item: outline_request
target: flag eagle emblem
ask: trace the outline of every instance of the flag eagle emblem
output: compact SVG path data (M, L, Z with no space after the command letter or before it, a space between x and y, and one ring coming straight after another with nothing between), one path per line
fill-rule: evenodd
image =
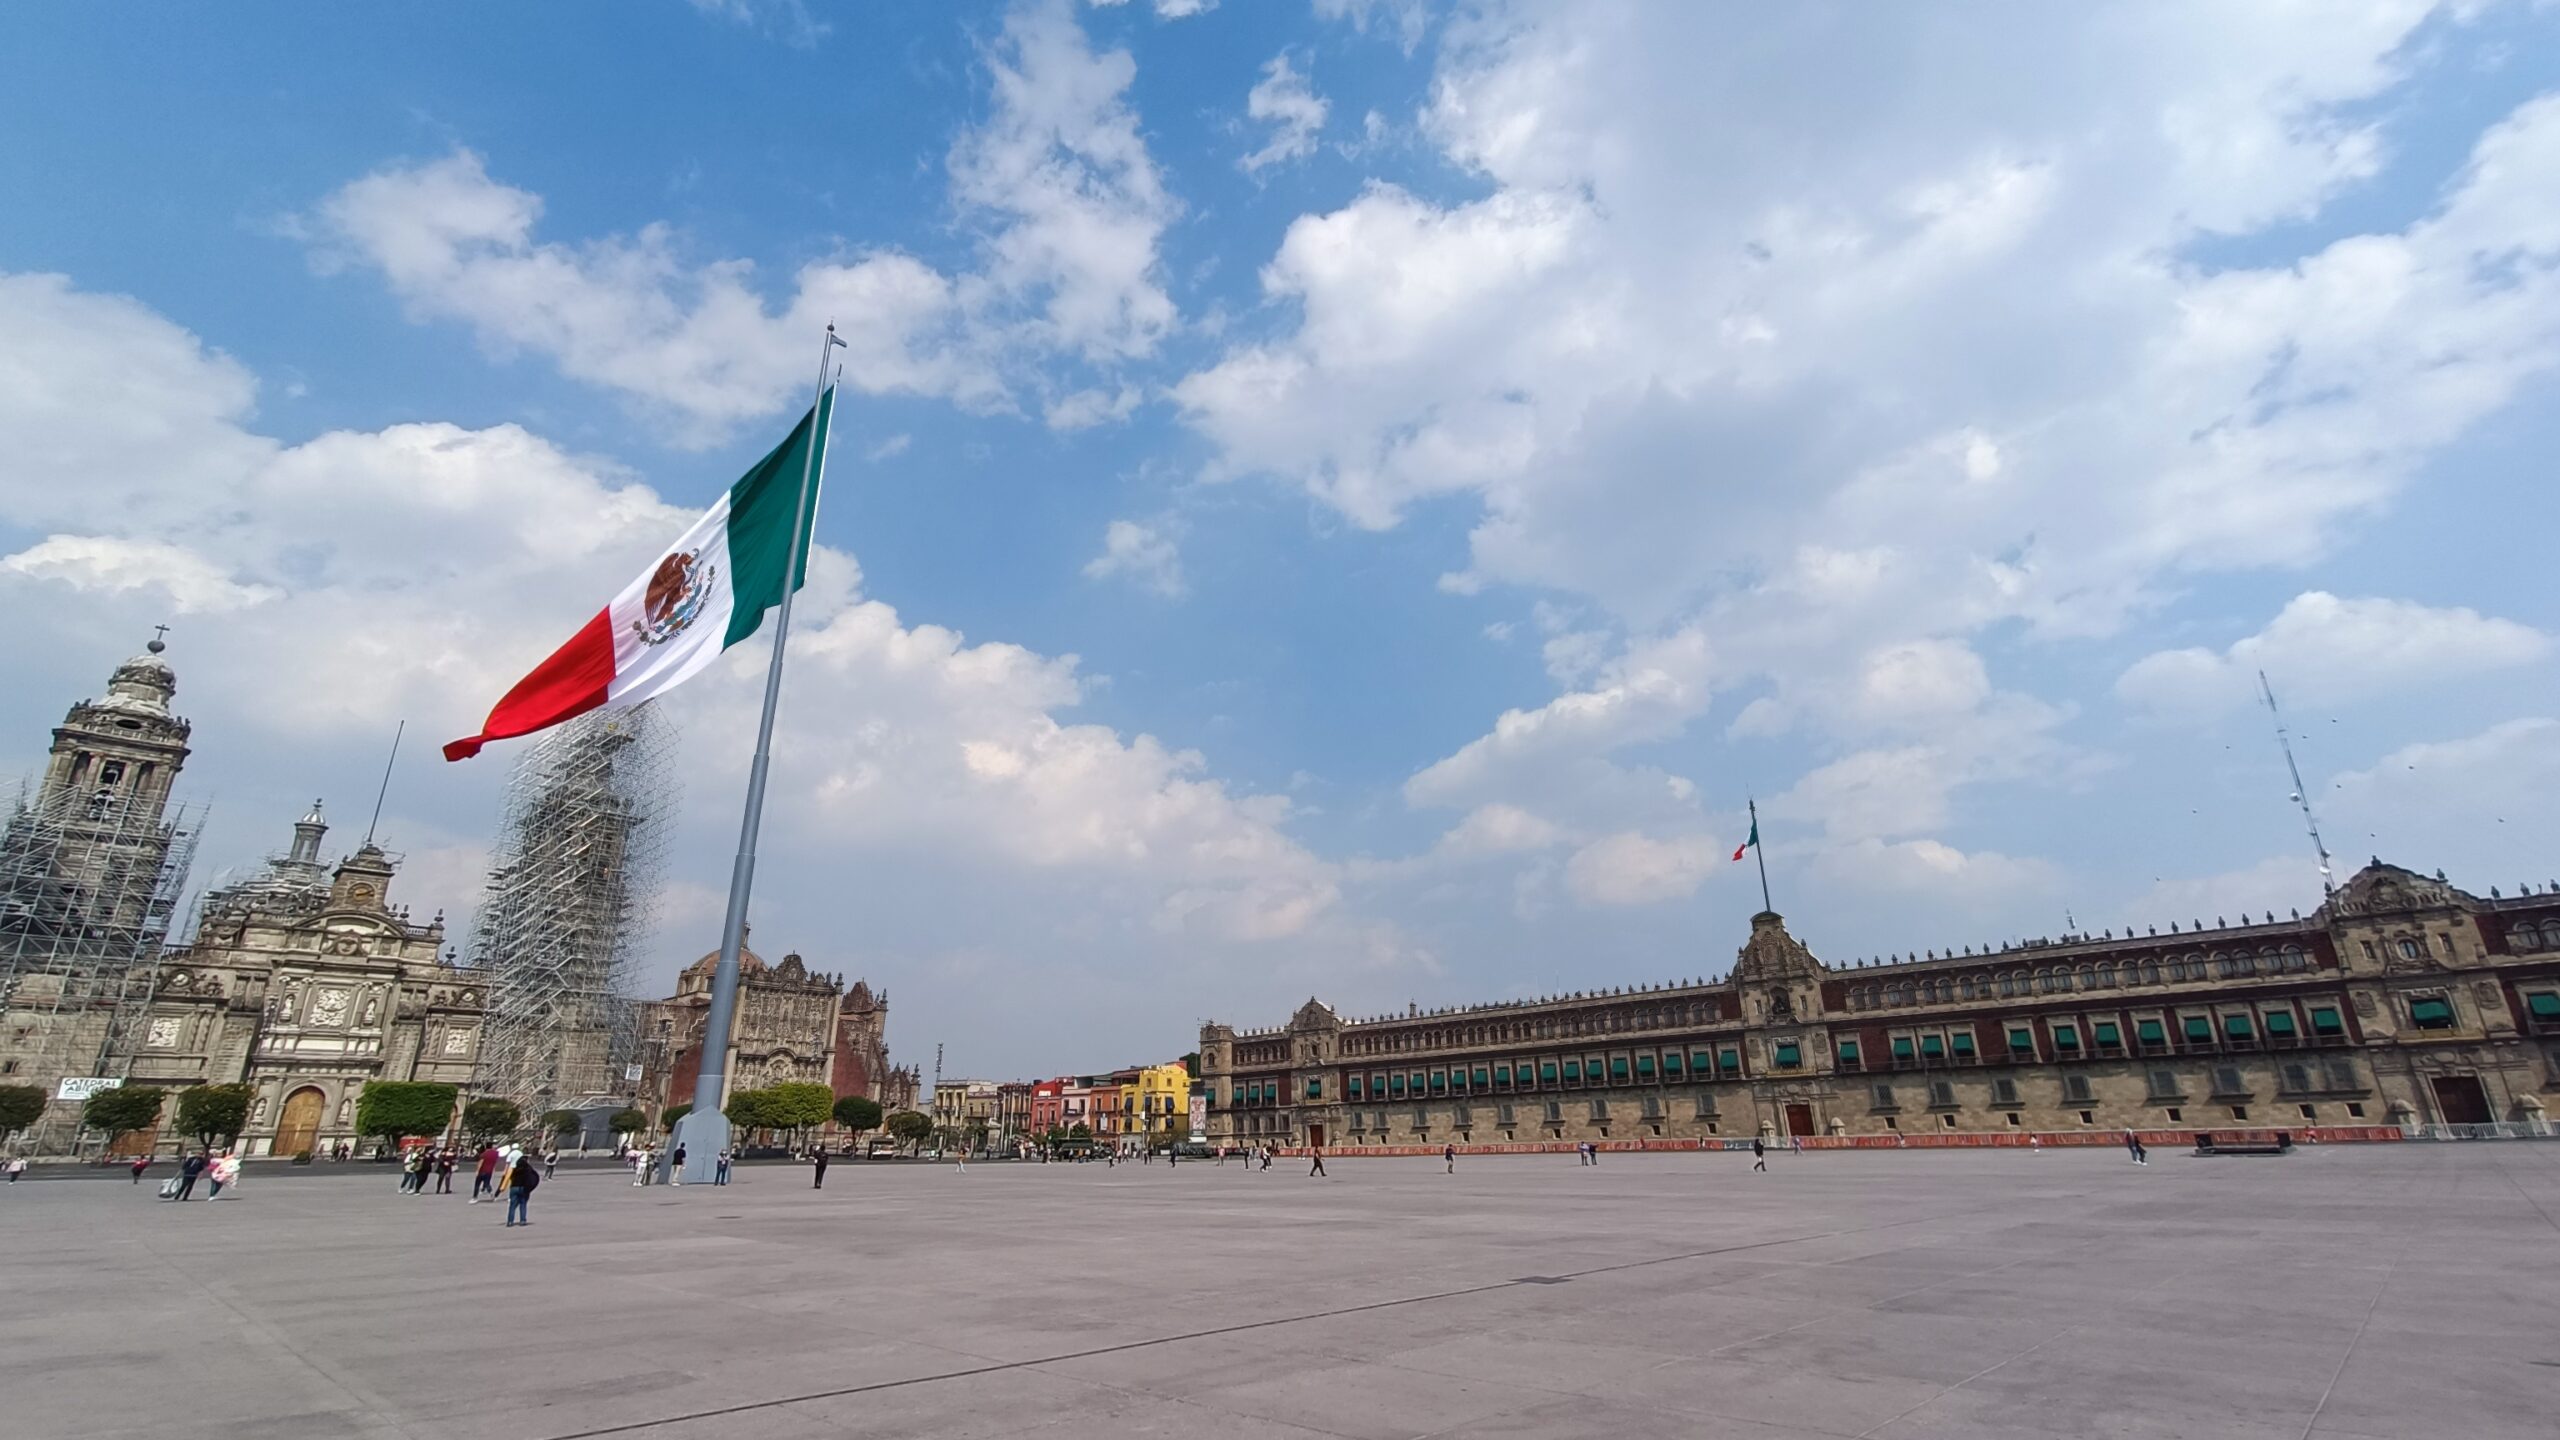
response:
M701 611L707 586L716 576L716 567L697 565L698 552L679 551L666 556L651 576L646 587L642 616L632 621L631 629L645 644L662 644L685 630Z

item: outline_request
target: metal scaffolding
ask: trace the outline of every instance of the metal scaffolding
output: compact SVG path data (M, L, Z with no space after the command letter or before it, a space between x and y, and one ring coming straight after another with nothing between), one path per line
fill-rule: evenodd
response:
M153 976L187 879L203 818L201 807L130 806L112 792L87 793L67 788L48 796L33 782L22 782L0 828L0 1056L7 1072L0 1083L41 1085L55 1098L18 1146L39 1153L68 1153L79 1138L81 1097L60 1098L62 1080L122 1077L131 1060L141 1013L149 1004Z
M592 713L556 729L520 756L510 777L495 856L473 934L470 964L486 975L489 997L476 1090L518 1102L529 1121L549 1110L584 1108L630 1091L623 1074L636 1052L634 973L653 927L666 839L672 830L678 791L671 755L676 739L672 725L647 703L634 709Z

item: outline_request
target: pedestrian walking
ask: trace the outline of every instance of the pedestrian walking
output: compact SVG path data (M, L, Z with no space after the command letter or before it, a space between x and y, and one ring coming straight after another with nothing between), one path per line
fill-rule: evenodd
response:
M1453 1175L1455 1154L1454 1143L1444 1144L1444 1157L1445 1173Z
M1273 1161L1274 1147L1264 1146L1261 1153L1260 1169L1266 1171L1270 1169Z
M715 1155L715 1186L724 1186L729 1184L732 1164L732 1153L724 1148Z
M208 1200L219 1199L225 1188L236 1184L238 1173L238 1158L228 1151L210 1160L207 1167L210 1184Z
M966 1147L962 1146L954 1149L953 1154L955 1169L958 1173L965 1173L966 1167Z
M1219 1167L1223 1167L1226 1163L1228 1147L1222 1145L1217 1148L1215 1164Z
M643 1146L634 1150L632 1160L635 1178L633 1183L635 1187L646 1186L648 1179L652 1163L652 1157L647 1147Z
M688 1153L688 1147L679 1143L674 1149L670 1157L670 1183L679 1186L683 1183L684 1171Z
M476 1204L486 1199L494 1201L497 1197L499 1152L494 1142L485 1142L476 1159L474 1184L469 1203Z
M1752 1151L1755 1156L1754 1172L1765 1172L1767 1168L1765 1161L1766 1148L1762 1139L1755 1137L1752 1144Z
M137 1185L151 1163L151 1156L146 1154L135 1157L131 1165L132 1183Z
M2137 1132L2129 1128L2125 1132L2125 1141L2131 1160L2138 1165L2147 1165L2147 1152Z
M506 1227L529 1226L529 1198L541 1182L538 1168L520 1155L507 1171L507 1206L504 1223Z
M1801 1157L1803 1148L1803 1138L1799 1135L1790 1136L1791 1144L1791 1154Z
M13 1155L6 1164L7 1183L17 1184L27 1167L27 1161L23 1155Z
M1326 1176L1321 1147L1310 1145L1309 1152L1312 1162L1309 1174L1310 1178L1322 1177Z
M181 1163L178 1189L172 1198L181 1201L191 1198L194 1185L207 1166L208 1157L201 1153L184 1156Z
M455 1152L450 1149L438 1149L435 1160L436 1194L452 1194L452 1176L456 1160Z
M815 1152L813 1167L813 1189L822 1189L829 1162L829 1155L825 1149L821 1148Z
M555 1145L544 1152L543 1161L543 1173L546 1180L552 1177L556 1172L556 1168L560 1158L559 1150Z

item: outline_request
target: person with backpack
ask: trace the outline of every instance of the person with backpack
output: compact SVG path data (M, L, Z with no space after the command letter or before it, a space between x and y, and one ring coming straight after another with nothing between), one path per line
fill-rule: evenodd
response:
M1752 1151L1755 1156L1755 1163L1752 1170L1759 1172L1766 1172L1767 1168L1765 1161L1766 1148L1762 1138L1755 1137L1752 1144Z
M207 1166L207 1158L202 1152L186 1155L181 1163L178 1188L172 1198L179 1201L188 1200L191 1196L194 1185Z
M530 1196L541 1182L539 1167L520 1154L507 1172L507 1208L504 1226L530 1225L528 1210Z

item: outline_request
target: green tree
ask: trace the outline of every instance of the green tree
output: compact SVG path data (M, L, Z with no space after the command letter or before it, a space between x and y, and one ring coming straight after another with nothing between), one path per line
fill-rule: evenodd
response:
M692 1103L687 1102L668 1106L663 1113L660 1121L661 1125L671 1132L678 1122L694 1110Z
M647 1115L639 1108L625 1107L614 1112L608 1119L608 1127L617 1133L638 1133L648 1129L649 1123Z
M522 1122L521 1108L510 1100L496 1097L482 1097L470 1101L464 1106L462 1117L463 1129L474 1139L483 1141L513 1132Z
M832 1119L858 1140L863 1132L880 1128L884 1118L883 1108L875 1101L863 1096L847 1096L835 1101L831 1109Z
M246 1124L254 1096L254 1087L248 1084L223 1084L192 1087L179 1093L175 1127L181 1133L195 1137L204 1148L213 1148L217 1140L235 1140Z
M737 1092L729 1097L722 1111L732 1125L745 1132L776 1129L788 1124L780 1104L769 1089L751 1089Z
M1089 1142L1093 1136L1093 1132L1088 1124L1080 1122L1069 1128L1068 1137L1071 1142Z
M93 1093L84 1103L82 1117L83 1124L107 1133L110 1145L123 1134L152 1128L159 1121L164 1095L162 1090L150 1087L124 1086Z
M47 1094L43 1087L28 1085L0 1085L0 1142L4 1142L11 1136L30 1127L40 1119L48 1103Z
M791 1129L795 1143L805 1142L808 1132L830 1120L834 1097L831 1088L821 1082L781 1082L768 1089L780 1128Z
M882 1125L889 1135L912 1149L934 1133L935 1127L930 1117L916 1111L906 1110L887 1115Z
M1196 1050L1182 1055L1179 1060L1189 1075L1196 1081L1200 1072L1200 1053Z
M577 1111L564 1109L555 1109L545 1113L541 1118L544 1131L555 1136L570 1134L583 1128L583 1118Z
M439 1135L452 1120L459 1087L446 1082L376 1081L367 1083L357 1103L356 1128L360 1135L382 1138L395 1146L406 1137Z

